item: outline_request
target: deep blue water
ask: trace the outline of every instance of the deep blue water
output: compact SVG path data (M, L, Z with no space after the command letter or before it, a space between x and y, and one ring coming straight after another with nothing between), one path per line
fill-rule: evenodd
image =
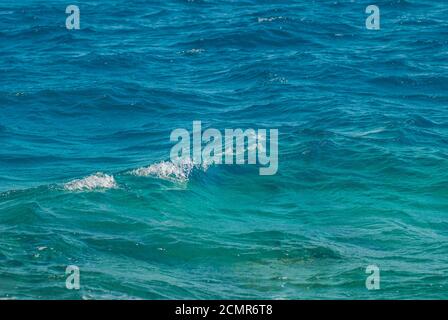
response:
M364 298L369 299L448 298L448 4L443 0L337 1L154 1L132 0L87 1L44 1L19 0L0 3L0 298L63 299L141 298L145 299L188 298L271 298L275 299ZM166 177L163 170L169 169L170 132L177 128L191 129L193 120L200 120L206 128L277 128L279 132L279 172L272 176L259 176L257 166L226 165L196 168L187 176ZM71 3L80 6L81 30L65 29L65 7ZM381 30L367 30L365 7L375 3L381 10ZM80 266L81 290L68 290L65 286L65 266ZM366 266L377 265L381 272L381 290L366 290ZM155 175L132 175L133 170L150 167Z

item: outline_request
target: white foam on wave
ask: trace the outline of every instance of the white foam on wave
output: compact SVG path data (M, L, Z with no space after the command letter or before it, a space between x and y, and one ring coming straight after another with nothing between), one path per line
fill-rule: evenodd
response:
M190 157L179 162L163 161L144 167L139 168L131 171L129 173L136 176L145 177L150 176L166 180L178 182L187 182L194 169L200 170L206 172L208 168L216 164L214 157L209 159L203 158L201 164L194 164ZM233 143L223 145L223 150L216 152L215 156L222 159L219 163L223 163L225 157L229 155L239 155L248 152L264 151L266 148L266 136L264 135L253 133L249 133L249 138L254 138L251 143L247 145L241 150L234 150Z
M175 181L184 182L188 181L189 177L195 166L192 161L188 159L183 161L179 163L174 163L170 161L164 161L153 164L149 166L136 169L130 172L134 175L144 177L151 176L163 179Z
M181 54L188 55L192 55L199 54L205 52L205 49L199 48L192 48L194 49L187 50L180 52Z
M113 175L108 175L101 172L94 174L81 179L74 180L64 184L64 189L70 191L89 191L101 189L110 189L117 188L118 186Z
M144 177L152 176L161 179L177 182L187 182L189 179L194 169L200 170L206 172L208 168L218 163L223 163L224 159L229 155L234 156L242 153L256 151L265 151L266 136L259 134L249 133L250 138L255 138L252 143L247 145L241 150L233 150L233 143L223 145L224 149L221 151L217 151L215 155L219 158L221 158L221 162L215 162L215 158L203 159L201 164L194 164L190 157L179 162L165 161L161 161L148 166L128 171L127 173L135 176ZM91 191L105 189L113 189L119 187L113 175L108 175L101 172L83 178L71 181L63 185L64 189L70 191Z
M281 20L286 19L282 16L277 16L279 17L258 17L258 22L260 23L267 22L271 22L277 20Z

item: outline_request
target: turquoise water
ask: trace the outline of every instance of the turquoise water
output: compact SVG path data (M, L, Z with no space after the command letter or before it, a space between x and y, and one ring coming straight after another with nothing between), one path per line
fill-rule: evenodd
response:
M365 30L367 1L145 1L141 0L77 1L81 14L81 29L68 31L65 27L67 1L17 1L0 4L0 298L37 299L208 299L212 298L333 299L448 299L448 115L448 7L446 1L377 1L381 14L381 30ZM188 170L170 164L170 132L177 128L191 129L193 120L202 121L204 128L279 129L279 171L274 176L260 176L256 165L218 165ZM80 290L66 290L66 266L75 264L80 270ZM381 289L366 290L367 265L380 267Z

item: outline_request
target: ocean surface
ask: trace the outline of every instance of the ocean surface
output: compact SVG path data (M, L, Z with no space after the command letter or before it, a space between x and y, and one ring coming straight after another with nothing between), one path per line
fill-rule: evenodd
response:
M0 2L0 299L414 299L448 299L448 2L440 0L340 1L243 0L239 1L146 1L142 0L76 1L44 1L20 0ZM279 169L276 175L260 177L257 165L216 165L190 168L176 167L170 160L170 133L177 128L191 129L193 121L202 121L203 128L279 129ZM374 3L381 9L381 30L367 30L365 8ZM80 7L81 30L67 30L65 8L72 3ZM369 264L380 268L380 290L367 290L365 283ZM67 265L80 267L80 290L66 289Z

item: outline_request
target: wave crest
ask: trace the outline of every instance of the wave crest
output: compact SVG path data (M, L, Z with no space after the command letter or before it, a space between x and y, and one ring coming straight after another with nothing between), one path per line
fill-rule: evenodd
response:
M163 179L174 181L184 182L188 181L189 177L191 174L195 166L191 160L187 159L179 163L174 163L170 161L164 161L153 164L149 166L136 169L130 172L132 175L145 177L148 176L153 176L158 178Z
M154 164L129 171L128 174L141 177L146 177L150 176L165 180L176 182L188 182L190 176L195 168L203 170L205 172L212 163L194 164L192 160L188 158L178 163L170 161L162 161ZM90 191L106 189L114 189L119 187L113 175L110 175L99 172L80 179L73 180L64 184L63 188L68 191Z
M70 191L86 191L84 190L90 191L98 189L110 189L117 188L118 186L113 175L108 175L100 172L95 174L94 174L81 179L74 180L69 182L64 185L64 189Z

